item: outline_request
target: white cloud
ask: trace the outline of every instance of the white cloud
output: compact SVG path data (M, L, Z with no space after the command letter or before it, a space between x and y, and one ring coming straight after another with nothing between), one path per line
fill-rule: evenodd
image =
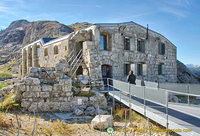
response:
M162 10L160 11L174 15L178 17L187 17L187 13L181 10L176 9L174 8L168 7L164 7L159 9Z
M0 29L6 29L8 27L3 25L2 25L1 24Z
M187 8L191 6L191 4L190 0L166 0L165 3L167 3L169 5L179 7Z
M101 8L103 6L99 5L95 5L96 8Z

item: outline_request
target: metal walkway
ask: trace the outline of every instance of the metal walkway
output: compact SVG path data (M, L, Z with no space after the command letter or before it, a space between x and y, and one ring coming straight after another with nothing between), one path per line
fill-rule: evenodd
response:
M167 129L171 130L173 129L177 133L184 136L200 136L200 106L195 106L184 104L180 104L172 102L169 102L169 95L173 93L175 93L181 95L185 95L193 97L199 97L200 95L194 94L187 94L179 92L177 92L165 89L151 87L145 86L131 85L125 82L120 81L111 79L108 80L112 80L112 85L109 85L110 89L106 88L110 96L111 96L124 104L134 110L167 128ZM200 94L200 89L199 92Z

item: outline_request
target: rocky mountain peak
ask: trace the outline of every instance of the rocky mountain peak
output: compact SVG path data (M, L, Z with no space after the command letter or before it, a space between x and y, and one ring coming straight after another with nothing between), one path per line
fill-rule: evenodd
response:
M8 30L13 30L17 28L25 28L30 22L26 20L16 20L18 21L13 21L9 26L7 29Z

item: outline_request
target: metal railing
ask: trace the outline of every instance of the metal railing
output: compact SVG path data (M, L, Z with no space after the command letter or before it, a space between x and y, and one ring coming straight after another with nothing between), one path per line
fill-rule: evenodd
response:
M136 85L130 84L125 82L112 79L107 79L107 85L115 89L119 90L120 96L120 102L122 99L122 95L129 95L130 100L131 99L138 98L143 101L143 109L144 113L142 113L146 116L147 111L147 107L150 108L163 108L165 109L166 123L165 127L166 127L167 130L169 125L168 115L169 103L172 103L170 102L169 101L169 94L173 94L182 95L188 96L188 104L190 99L190 97L200 97L200 95L182 92L166 89L159 88L146 86ZM149 103L149 102L153 103L152 105L147 103ZM167 134L168 136L168 131ZM113 84L110 84L111 83Z
M82 56L82 49L81 49L73 60L71 64L73 66L77 59L81 56Z
M68 63L73 60L74 54L75 51L73 49L68 56L67 59L67 61Z

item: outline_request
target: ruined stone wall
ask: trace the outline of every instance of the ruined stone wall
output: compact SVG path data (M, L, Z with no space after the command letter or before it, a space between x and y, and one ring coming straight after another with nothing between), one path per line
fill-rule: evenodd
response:
M67 57L68 53L68 40L61 40L63 41L59 41L52 43L51 42L40 49L40 54L39 61L40 67L55 67L56 65L59 61L60 60L66 57ZM58 51L57 54L54 54L55 45L56 46L58 47ZM47 56L45 56L45 49L49 50L47 52Z
M68 104L72 97L71 86L71 80L69 79L62 79L58 82L60 83L50 84L41 84L40 80L36 78L26 78L23 83L16 85L17 88L14 88L14 90L18 90L19 87L23 92L22 92L21 103L21 107L30 111L67 111L69 110L69 106L65 106Z
M107 101L104 95L97 92L95 93L97 94L90 97L73 96L72 87L72 80L68 76L64 74L65 72L61 70L61 67L66 67L57 65L56 68L30 68L28 73L25 78L24 78L13 86L13 90L15 93L16 100L20 102L22 108L29 111L44 112L52 111L53 112L75 112L75 114L79 114L80 113L76 113L78 108L78 111L81 111L81 113L86 115L90 114L90 110L88 109L97 109L98 106L104 110L107 106ZM96 114L96 112L95 112L91 114Z

